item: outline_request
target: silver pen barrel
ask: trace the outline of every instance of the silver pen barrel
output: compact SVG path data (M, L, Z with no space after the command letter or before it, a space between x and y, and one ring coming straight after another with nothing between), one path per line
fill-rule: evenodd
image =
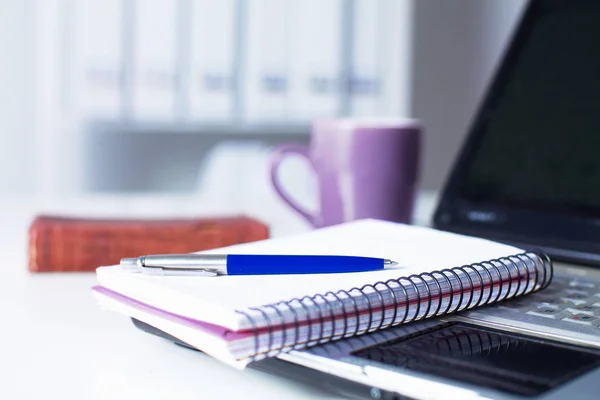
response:
M226 268L227 256L219 254L174 254L154 255L139 256L140 263L146 267L157 267L183 269L201 269Z
M135 263L137 267L156 268L161 268L167 270L193 271L202 270L219 274L227 274L227 255L217 254L154 254L132 259L121 259L121 265L131 265Z

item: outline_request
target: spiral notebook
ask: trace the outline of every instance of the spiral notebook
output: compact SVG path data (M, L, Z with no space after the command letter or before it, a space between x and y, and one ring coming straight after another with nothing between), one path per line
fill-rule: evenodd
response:
M374 220L361 220L313 231L300 235L232 246L202 253L291 254L328 254L385 257L399 262L398 268L371 272L332 274L203 277L155 276L130 273L117 266L97 268L98 286L93 289L101 305L154 326L227 363L241 367L254 360L276 355L286 351L361 335L427 318L458 312L537 291L547 286L552 278L552 266L550 260L542 254L487 240L414 226Z

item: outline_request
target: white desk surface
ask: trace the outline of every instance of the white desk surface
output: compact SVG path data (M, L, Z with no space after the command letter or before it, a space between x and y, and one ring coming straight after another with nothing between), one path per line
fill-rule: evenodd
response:
M257 399L332 399L336 397L305 385L249 369L237 371L200 353L185 349L137 330L125 316L99 309L89 288L96 283L95 273L47 274L29 274L26 265L26 233L33 216L43 211L83 216L184 216L229 212L213 207L209 209L194 198L96 197L47 202L41 206L27 201L0 201L0 387L0 399L166 399L232 398ZM288 235L305 230L309 227L284 207L253 215L272 225L272 236ZM428 220L434 199L430 194L423 194L417 206L417 222Z

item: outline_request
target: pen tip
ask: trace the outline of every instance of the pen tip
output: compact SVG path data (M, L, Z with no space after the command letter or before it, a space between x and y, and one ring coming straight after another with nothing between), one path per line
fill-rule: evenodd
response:
M389 266L397 265L399 264L395 261L389 259L385 259L384 261L384 265Z

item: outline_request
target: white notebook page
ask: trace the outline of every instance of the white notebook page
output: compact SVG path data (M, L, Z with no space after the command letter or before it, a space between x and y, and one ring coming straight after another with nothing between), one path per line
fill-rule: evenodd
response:
M273 239L212 250L204 253L279 254L325 254L367 256L389 258L399 263L398 268L362 273L288 275L196 277L152 276L125 272L118 266L97 268L97 277L102 286L147 304L176 314L236 330L245 327L243 319L236 311L305 296L352 288L422 272L450 268L522 253L522 249L486 240L419 227L375 220L363 220L312 231L302 235Z

